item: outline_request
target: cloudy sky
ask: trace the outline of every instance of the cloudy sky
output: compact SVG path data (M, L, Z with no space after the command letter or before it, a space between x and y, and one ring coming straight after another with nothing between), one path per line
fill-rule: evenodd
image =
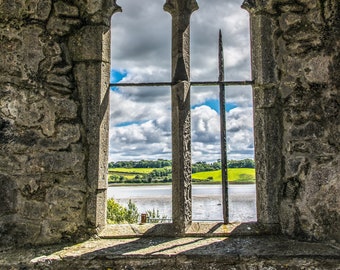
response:
M123 13L116 13L112 18L111 63L111 82L148 82L171 81L171 15L162 10L165 0L120 0L116 1L123 9ZM110 138L110 161L150 159L171 159L171 120L170 87L121 87L111 89ZM225 72L225 80L250 80L249 18L247 12L241 9L242 0L197 0L200 8L191 15L191 81L216 81L218 77L218 29L222 30L224 46ZM192 158L194 162L199 161L213 162L220 158L219 116L218 99L218 87L191 87L192 127ZM228 159L253 158L252 99L251 88L246 86L241 87L226 87L227 129Z

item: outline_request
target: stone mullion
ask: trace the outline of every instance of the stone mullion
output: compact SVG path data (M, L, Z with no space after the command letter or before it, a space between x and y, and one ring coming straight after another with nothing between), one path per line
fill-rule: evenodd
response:
M275 23L271 17L265 13L263 4L255 3L251 1L245 1L242 7L248 10L250 14L252 66L252 74L255 85L253 89L254 119L255 160L256 167L257 221L263 224L277 224L279 221L279 188L282 177L282 131L281 106L279 100L278 85L278 81L276 69L276 64L274 56L274 46L272 38L275 31Z
M192 12L198 8L196 1L190 0L168 0L164 7L172 16L172 83L174 84L171 89L172 103L172 214L174 229L174 233L178 235L183 234L191 223L192 219L191 171L191 126L190 103L190 17Z
M191 179L191 127L190 104L190 84L187 82L181 82L172 87L172 167L173 165L172 174L172 184L173 182L172 191L173 196L172 199L172 208L173 222L177 233L184 233L187 226L191 223L192 218Z

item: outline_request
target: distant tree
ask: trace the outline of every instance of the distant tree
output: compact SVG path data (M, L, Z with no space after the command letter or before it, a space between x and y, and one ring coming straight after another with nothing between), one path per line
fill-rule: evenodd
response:
M116 174L113 174L109 176L109 180L107 181L111 182L115 182L119 181L120 176Z
M255 164L254 160L250 159L245 159L241 160L229 160L227 164L229 168L255 168Z
M170 174L171 172L172 160L167 160L159 159L157 160L153 160L127 161L123 161L111 162L108 164L109 168L156 168L153 172L153 177L161 177ZM199 161L192 164L192 173L217 170L221 169L221 161L219 158L217 161L212 163L208 163L204 161ZM255 163L253 159L244 159L242 160L228 160L227 164L229 168L255 168Z

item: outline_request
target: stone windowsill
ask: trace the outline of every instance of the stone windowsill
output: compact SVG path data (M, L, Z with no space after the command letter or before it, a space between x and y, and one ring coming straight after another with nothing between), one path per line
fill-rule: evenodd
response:
M264 235L240 236L232 235L228 237L201 237L197 236L196 226L195 236L179 237L133 237L129 238L95 239L72 245L59 245L26 249L4 250L0 253L0 269L151 269L155 270L160 269L164 270L173 269L298 269L339 269L340 261L340 246L334 242L325 243L305 242L289 239L283 236L275 235ZM107 226L111 231L114 227ZM147 228L151 224L142 226Z
M225 224L217 222L193 222L186 232L185 236L211 237L232 236L241 236L279 234L279 228L277 224L261 224L256 222L240 223L233 223ZM126 238L146 236L161 236L174 237L174 230L171 223L154 224L148 223L143 224L127 224L107 225L99 234L100 238L108 239L113 238Z

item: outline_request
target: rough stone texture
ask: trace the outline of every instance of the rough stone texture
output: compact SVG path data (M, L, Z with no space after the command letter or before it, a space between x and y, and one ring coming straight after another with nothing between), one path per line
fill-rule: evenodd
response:
M288 269L293 270L303 269L334 270L339 269L340 257L337 246L328 244L301 242L280 237L267 236L267 237L226 237L203 238L191 237L172 239L161 237L149 238L116 239L96 240L88 241L77 245L65 247L61 246L52 246L43 248L10 250L0 253L0 261L1 269L94 269L129 269L133 270L140 269L160 269L171 270L176 269L187 270L191 269L214 270L230 269L237 270L261 270L265 269L278 270Z
M281 102L283 107L282 114L284 146L283 151L285 173L281 189L280 216L283 231L289 235L304 237L308 239L335 239L340 240L340 201L339 197L340 189L339 138L340 134L339 101L339 75L335 74L334 68L338 65L340 53L339 48L340 43L339 36L340 17L339 1L303 1L293 4L277 5L274 11L278 18L278 28L275 34L277 67L279 73Z
M335 0L317 1L246 1L244 6L252 13L253 45L253 66L255 82L255 130L258 191L258 201L259 222L279 222L284 233L294 237L313 240L335 239L340 241L340 201L337 195L340 191L339 138L340 132L339 103L339 49L340 13L339 1Z
M110 38L108 28L109 18L114 11L119 11L119 7L112 1L77 1L19 0L13 1L5 0L0 2L0 171L0 245L45 244L84 238L88 232L105 224L105 193L100 191L107 186L99 183L106 182L107 144L108 101L107 97L109 78L109 46ZM87 105L88 100L94 101ZM79 69L83 65L87 68Z
M4 247L11 245L41 245L83 239L105 225L108 117L109 35L110 14L120 10L113 0L90 1L2 0L0 6L0 245ZM254 89L258 221L260 225L279 225L283 233L297 239L339 241L340 218L339 213L339 157L339 84L339 55L339 0L275 0L261 1L249 0L243 5L251 12ZM143 252L137 253L127 265L132 269L148 264L164 266L164 269L198 269L205 265L211 269L220 269L231 266L235 269L275 269L294 268L337 269L339 247L322 252L322 244L314 243L298 245L300 242L280 239L270 243L267 235L260 244L254 239L251 246L243 242L231 241L229 245L216 245L207 256L196 257L204 248L193 248L193 253L178 252L173 256L166 253L142 260ZM119 269L123 267L126 259L106 251L115 251L106 241L102 251L93 249L85 257L82 252L74 265L96 268L97 260L103 260L103 266ZM39 259L32 262L19 256L17 250L0 253L9 259L16 257L14 263L2 259L4 267L37 267L45 270L51 260L56 267L72 266L73 262L59 256ZM284 257L270 255L269 251L282 245L290 253ZM126 252L132 252L136 246L125 239ZM177 241L178 249L185 242L185 238ZM92 242L99 249L103 242ZM177 1L166 1L170 5L175 5ZM116 267L111 260L116 260Z

